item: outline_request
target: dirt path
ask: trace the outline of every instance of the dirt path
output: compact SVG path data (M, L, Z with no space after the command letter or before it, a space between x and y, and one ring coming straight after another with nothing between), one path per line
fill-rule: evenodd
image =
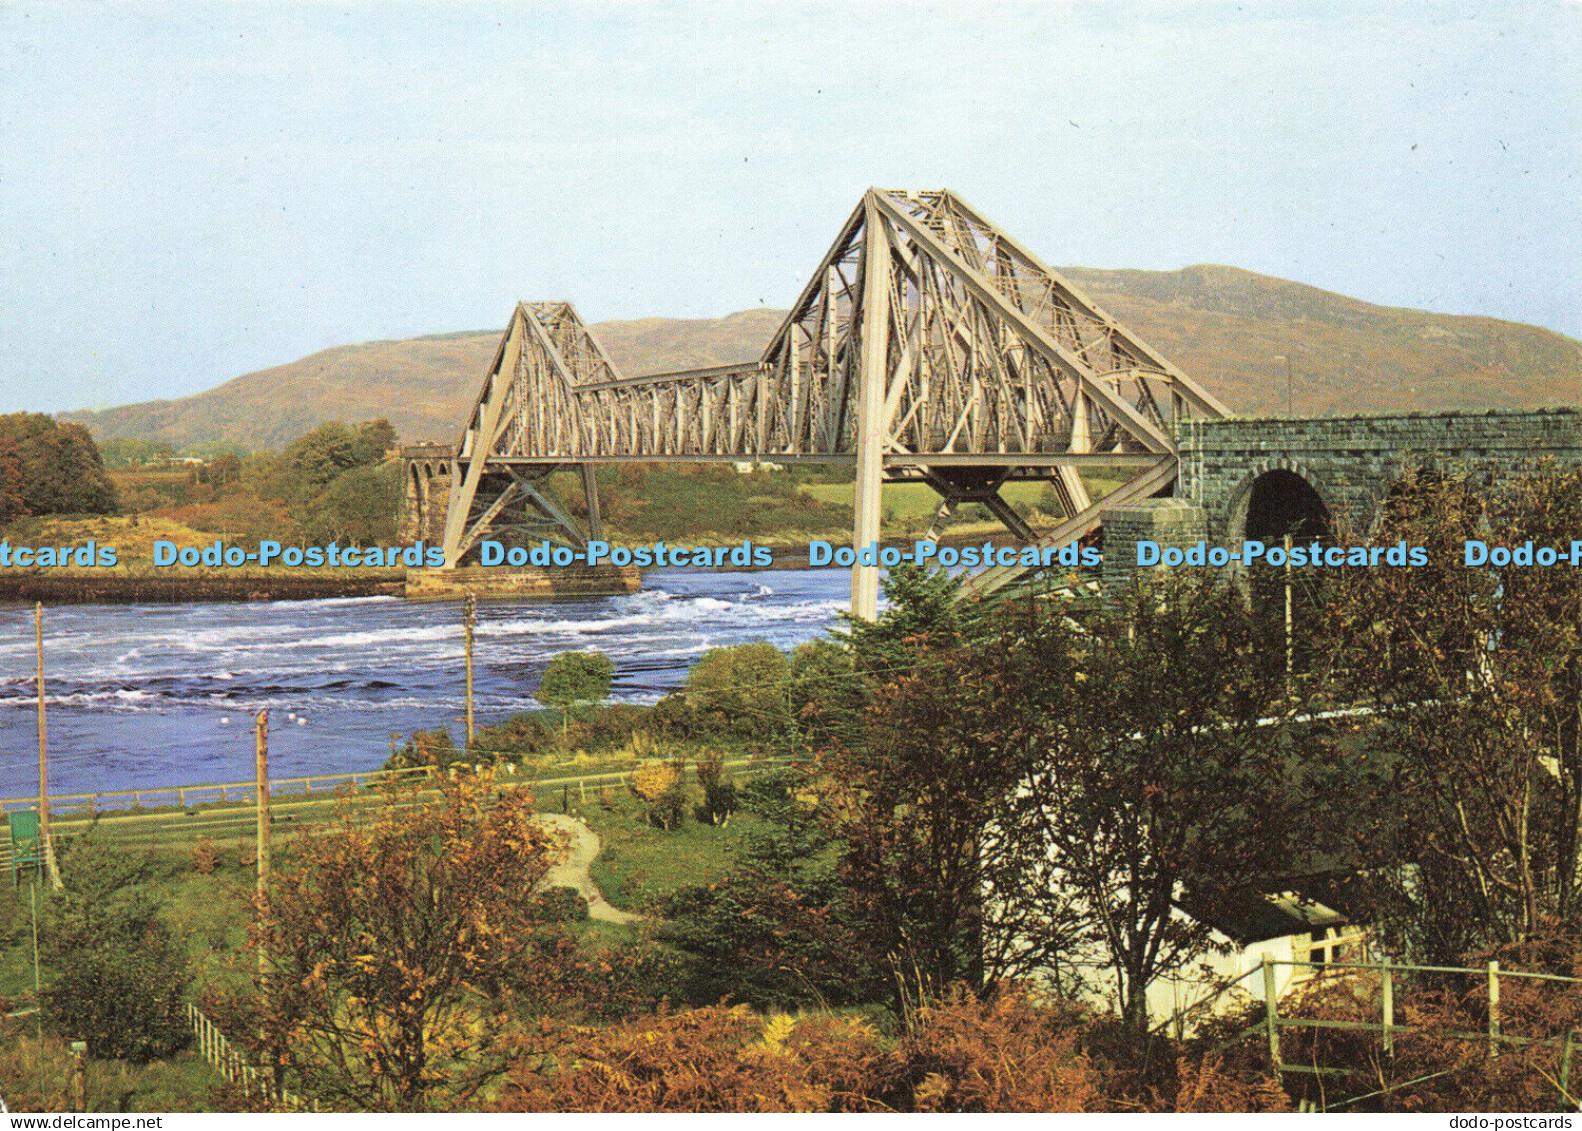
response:
M564 886L574 888L587 900L591 919L610 923L627 924L639 921L641 917L615 908L604 897L590 875L589 868L602 846L599 837L580 819L564 814L541 813L538 818L547 825L567 834L570 850L565 860L552 867L543 881L544 887Z

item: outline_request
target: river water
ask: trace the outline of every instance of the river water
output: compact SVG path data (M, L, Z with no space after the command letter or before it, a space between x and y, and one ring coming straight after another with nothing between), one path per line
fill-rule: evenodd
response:
M253 775L252 712L270 708L272 777L376 769L388 755L392 736L443 726L458 740L464 731L463 633L459 604L376 597L238 604L59 606L45 612L45 657L51 793L83 792L250 779ZM531 694L548 661L562 651L597 649L616 661L614 699L649 703L681 683L689 666L711 647L765 640L784 650L825 633L849 599L849 571L829 569L738 573L685 570L651 570L638 594L574 601L482 602L475 639L475 712L480 726L538 707ZM37 745L32 608L0 606L0 798L37 795Z

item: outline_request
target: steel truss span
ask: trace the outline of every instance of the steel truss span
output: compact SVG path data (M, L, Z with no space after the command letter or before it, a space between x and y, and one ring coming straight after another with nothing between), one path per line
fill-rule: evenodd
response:
M486 533L551 529L576 544L599 534L592 468L599 463L721 460L850 463L856 484L853 542L879 540L880 486L887 480L929 482L943 497L936 527L962 502L980 502L1030 544L1038 540L998 492L1008 479L1052 482L1066 518L1050 537L1070 538L1096 524L1098 507L1076 472L1084 463L1129 469L1133 476L1118 489L1129 497L1168 489L1176 466L1175 427L1180 421L1229 415L1218 400L952 191L913 193L873 189L864 195L757 362L649 376L624 377L569 302L517 304L454 453L423 449L421 466L449 481L442 538L448 567L455 567ZM550 472L567 466L582 469L590 531L580 529L546 488ZM436 494L411 471L409 526L428 530ZM877 570L858 566L853 574L853 612L872 617L877 597ZM976 588L985 593L1013 575L985 578Z

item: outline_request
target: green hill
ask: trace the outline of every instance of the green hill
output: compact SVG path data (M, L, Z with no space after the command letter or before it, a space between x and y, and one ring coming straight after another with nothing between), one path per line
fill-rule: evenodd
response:
M1303 413L1508 408L1574 403L1582 398L1582 343L1539 327L1497 320L1383 307L1297 283L1228 267L1203 265L1167 272L1062 268L1061 272L1240 413L1285 411L1288 356L1294 408ZM177 446L227 440L251 449L279 447L326 420L389 417L404 440L454 440L498 343L499 331L479 331L335 347L290 363L236 378L187 398L65 414L88 425L97 435L166 440ZM709 320L645 319L599 323L594 330L624 373L637 374L750 360L761 351L784 312L759 308Z

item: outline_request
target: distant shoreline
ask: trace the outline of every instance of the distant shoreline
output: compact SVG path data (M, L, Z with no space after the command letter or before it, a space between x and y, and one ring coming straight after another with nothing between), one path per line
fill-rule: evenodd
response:
M0 574L0 604L34 603L57 604L119 604L222 603L404 595L404 580L390 577L388 571L364 577L280 572L274 574L183 576L140 574L92 574L85 571L64 573Z

